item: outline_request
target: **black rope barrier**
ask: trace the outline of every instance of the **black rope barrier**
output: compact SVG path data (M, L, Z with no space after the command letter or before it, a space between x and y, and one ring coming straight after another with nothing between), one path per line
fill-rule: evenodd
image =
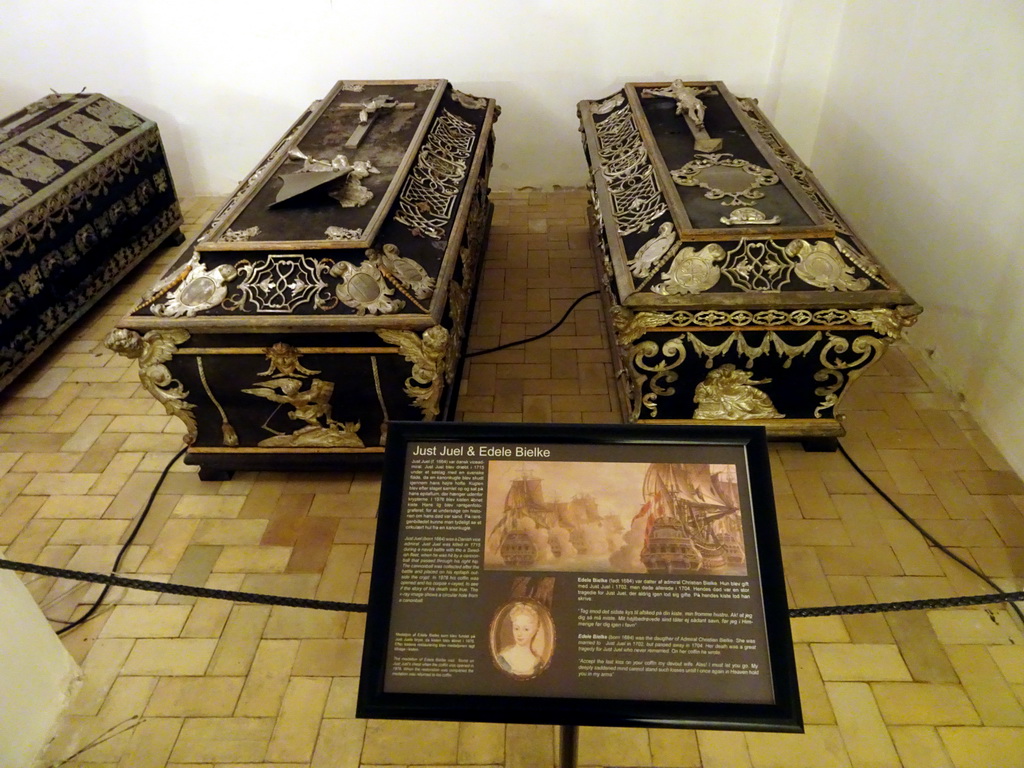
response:
M0 558L0 569L30 573L57 578L62 578L161 593L229 600L248 603L363 613L367 611L367 604L292 597L217 589L137 579L110 574L86 572L15 561ZM789 609L789 617L798 618L849 615L967 606L1024 601L1024 591L868 604L840 605Z

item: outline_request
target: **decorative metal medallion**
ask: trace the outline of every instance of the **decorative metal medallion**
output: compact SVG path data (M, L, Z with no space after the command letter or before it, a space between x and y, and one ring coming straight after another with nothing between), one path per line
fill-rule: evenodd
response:
M220 305L226 296L228 289L227 283L237 277L238 273L234 266L225 264L211 270L198 261L199 255L195 253L189 263L189 270L183 281L171 292L166 297L163 303L150 305L150 310L154 315L165 317L195 316L198 312L204 311Z
M487 99L473 96L462 92L454 88L451 92L452 99L462 106L469 109L484 109L487 105Z
M785 418L776 409L767 394L754 385L770 383L771 379L754 380L751 373L739 370L733 364L725 364L710 372L706 378L695 388L694 401L698 404L693 415L694 419L716 419L733 420L770 419Z
M57 123L58 127L80 140L86 142L101 145L109 144L117 138L116 133L103 123L88 117L80 113L73 113Z
M640 247L632 259L627 262L633 275L638 278L646 278L651 274L676 241L677 237L673 223L669 221L659 225L657 236L649 240Z
M625 98L622 92L619 92L592 107L593 114L597 114L604 115L621 106L625 103Z
M291 448L320 447L329 448L342 447L363 448L364 444L357 434L360 427L359 422L340 422L333 419L331 400L336 384L316 377L318 372L306 368L298 362L299 354L295 348L279 342L265 351L272 365L260 376L277 375L273 379L257 382L250 388L242 389L243 393L250 394L291 409L287 414L288 419L306 423L290 434L270 428L269 423L277 408L261 427L274 435L258 442L258 447Z
M367 251L368 259L358 266L346 261L337 262L330 270L330 275L339 278L341 282L336 288L335 293L340 302L356 311L358 315L371 314L390 314L400 311L406 304L401 299L393 298L395 290L386 281L380 267L379 257L373 258L374 251Z
M260 313L292 313L299 305L311 303L318 309L328 308L333 298L324 290L328 287L322 278L323 273L329 270L328 263L310 258L302 254L269 254L265 259L254 264L244 259L235 265L241 280L237 286L238 291L223 303L228 310L250 310Z
M716 200L723 199L722 205L742 206L745 202L763 198L765 194L757 188L778 184L779 178L774 171L734 157L731 153L700 154L696 158L670 174L677 185L685 186L697 186L706 190L704 195L707 199Z
M439 413L439 403L445 380L451 380L454 371L452 338L449 331L442 326L434 326L424 331L421 338L412 331L406 330L376 329L377 335L386 342L398 346L403 357L412 364L411 376L405 382L405 392L421 410L425 421L433 421Z
M720 221L727 226L755 226L779 224L781 220L780 216L775 216L769 219L763 212L751 207L734 208L728 215L720 218Z
M76 139L65 135L49 128L43 128L27 139L27 143L36 149L43 152L49 157L55 160L61 160L77 164L81 162L91 154L91 150L84 144Z
M0 166L16 177L40 183L48 183L62 174L64 170L49 158L35 153L23 147L13 146L0 152Z
M807 241L798 239L791 242L787 247L787 252L800 260L794 267L794 273L802 280L810 285L830 291L838 290L845 291L864 291L871 282L866 278L855 278L855 269L845 263L839 251L826 241L816 241L812 247Z
M221 237L221 240L227 242L241 242L248 241L262 234L259 226L253 226L242 230L227 229Z
M353 241L362 239L364 231L360 228L351 229L338 226L330 226L325 231L325 239L333 241Z
M107 124L125 129L131 129L141 125L142 121L138 116L124 106L105 98L101 98L86 107L85 111L95 118Z
M625 105L600 122L595 121L595 126L601 170L612 200L612 212L619 234L624 235L649 230L655 221L667 211L667 204L654 175L654 169L634 120L629 106Z
M438 240L444 238L445 229L453 215L455 203L461 189L461 183L467 172L468 164L476 138L476 130L472 124L446 110L442 110L434 122L419 151L415 165L405 181L398 202L398 212L393 219L408 226L414 234Z
M808 196L828 223L832 225L839 232L849 235L850 230L821 190L812 179L812 175L807 167L789 152L780 139L761 117L754 101L750 99L738 99L739 103L746 113L761 137L768 145Z
M665 281L652 287L652 291L661 295L677 295L694 294L709 290L717 284L721 275L720 267L715 266L715 262L724 260L726 255L724 249L718 244L712 243L707 245L699 251L692 247L684 248L676 255L667 271L661 274Z

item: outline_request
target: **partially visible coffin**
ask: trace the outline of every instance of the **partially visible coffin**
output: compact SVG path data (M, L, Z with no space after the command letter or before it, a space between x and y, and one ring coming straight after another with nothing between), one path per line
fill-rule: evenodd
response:
M314 102L236 190L177 263L108 338L108 347L139 360L142 384L187 427L187 463L200 465L202 477L218 477L233 469L325 466L382 454L389 420L431 420L452 411L474 286L490 220L487 182L493 155L492 125L499 113L495 101L462 94L443 80L339 82L322 101Z
M771 438L801 438L807 447L830 449L845 431L835 409L851 384L922 311L869 251L836 210L817 180L778 134L752 99L736 99L721 82L678 82L630 83L607 99L579 102L584 147L591 171L591 223L625 420L644 423L749 423L765 425Z
M52 94L0 120L0 387L1 391L126 274L168 238L181 242L182 218L157 125L102 94Z

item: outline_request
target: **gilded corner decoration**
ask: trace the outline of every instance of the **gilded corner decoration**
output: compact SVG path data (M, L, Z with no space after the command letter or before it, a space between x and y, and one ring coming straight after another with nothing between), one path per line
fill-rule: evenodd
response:
M377 329L376 333L383 340L398 347L405 360L412 364L412 371L405 384L405 392L422 412L424 420L433 421L440 412L439 403L444 383L452 378L454 367L452 338L448 330L441 326L434 326L425 330L421 336L410 330Z
M190 394L171 373L166 364L171 360L180 345L188 341L191 335L188 331L178 329L150 331L143 335L131 330L116 328L106 336L105 344L110 350L138 362L140 383L164 408L167 413L180 419L186 427L186 434L183 439L186 444L191 445L197 437L197 425L193 412L195 405L186 401Z

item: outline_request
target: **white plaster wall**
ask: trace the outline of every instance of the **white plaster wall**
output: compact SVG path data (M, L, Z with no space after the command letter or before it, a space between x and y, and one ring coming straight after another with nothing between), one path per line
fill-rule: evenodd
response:
M0 571L0 766L32 766L54 733L58 720L70 701L71 689L79 674L78 668L49 625L23 583L10 571Z
M845 10L812 163L821 179L870 246L926 311L909 336L915 345L934 351L933 363L963 395L969 410L1018 472L1024 476L1024 260L1021 255L1024 214L1024 4L1017 0L900 0L851 0Z
M786 59L785 48L803 52L812 44L828 59L829 34L821 44L815 18L833 19L843 0L540 0L494 0L472 3L449 0L295 0L285 3L262 0L180 0L158 3L131 0L5 0L0 25L0 114L6 114L50 91L101 91L159 122L180 195L228 193L309 103L325 94L337 79L447 78L464 91L496 98L504 111L497 125L497 157L491 185L498 189L583 185L586 174L574 105L581 99L604 97L629 80L685 78L725 80L738 95L761 97L769 93L794 116L780 127L815 126L827 67L794 67L804 56ZM798 153L808 149L812 134L790 137Z

